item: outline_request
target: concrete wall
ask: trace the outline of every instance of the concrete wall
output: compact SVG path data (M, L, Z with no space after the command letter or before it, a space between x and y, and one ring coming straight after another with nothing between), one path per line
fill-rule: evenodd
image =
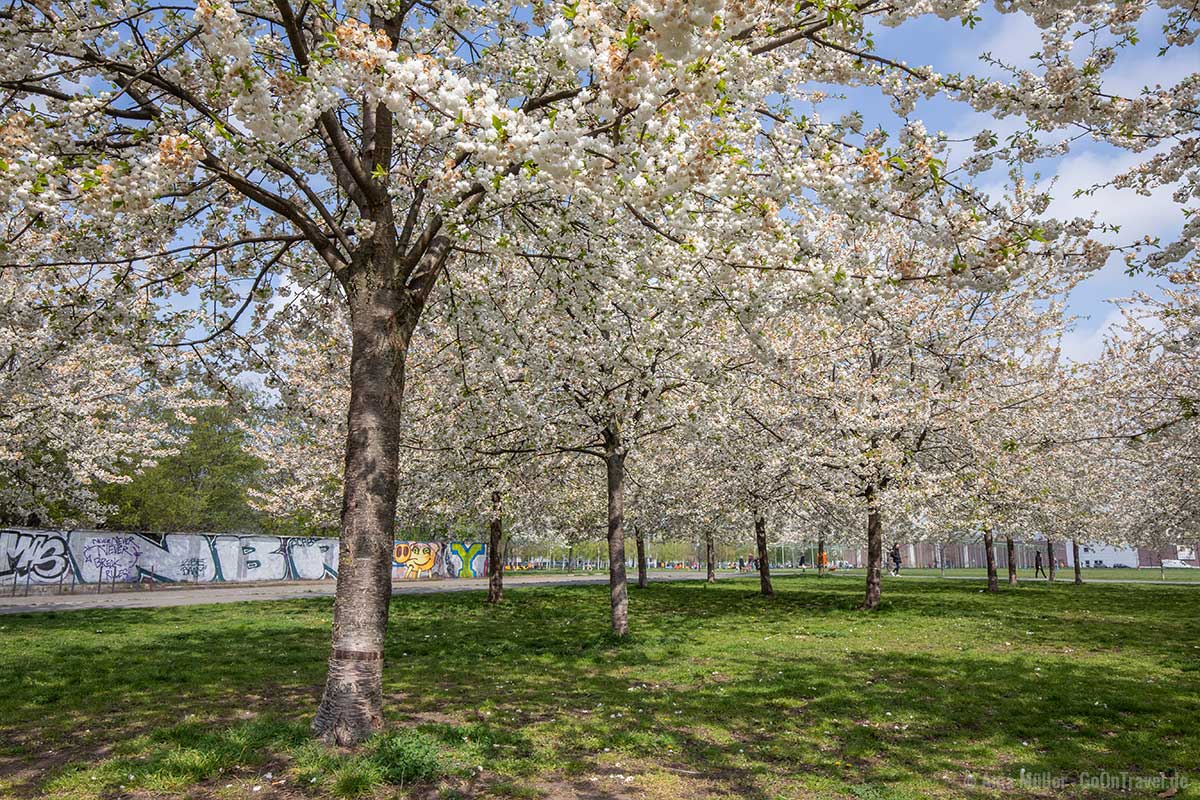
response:
M337 579L339 541L334 538L255 536L228 534L155 534L80 530L70 531L0 529L0 584L111 583L151 581L195 583ZM396 542L393 553L393 578L398 580L434 577L477 577L486 573L486 545L476 542Z

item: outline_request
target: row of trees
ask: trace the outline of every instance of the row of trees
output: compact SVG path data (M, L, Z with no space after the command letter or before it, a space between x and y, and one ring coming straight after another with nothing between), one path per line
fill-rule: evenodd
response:
M475 516L512 533L608 531L613 632L628 631L624 540L690 529L714 538L752 525L761 544L770 535L863 530L871 556L864 606L877 606L883 529L1073 531L1081 519L1120 517L1125 532L1140 528L1134 494L1150 486L1182 512L1189 452L1190 394L1157 379L1168 348L1185 348L1197 219L1189 216L1179 241L1129 251L1150 270L1178 270L1181 292L1156 309L1172 326L1144 325L1097 370L1073 370L1054 353L1065 323L1054 299L1110 257L1093 221L1047 219L1048 193L1023 175L1084 137L1148 155L1115 183L1146 191L1177 183L1182 204L1196 195L1196 78L1122 97L1104 77L1146 31L1144 3L1014 1L996 12L1027 14L1043 32L1034 67L998 77L935 73L875 50L875 31L932 13L967 27L989 25L973 3L636 1L628 3L307 2L240 0L14 3L0 19L0 191L5 202L3 283L4 481L10 504L40 504L64 486L86 501L88 481L171 451L171 426L139 411L146 402L186 417L195 411L191 381L235 395L247 380L262 381L270 419L254 431L256 450L276 475L258 501L339 521L342 545L328 679L313 728L326 741L355 744L383 724L381 683L395 521ZM924 98L1029 124L1004 141L985 130L956 164L946 136L929 133L913 114ZM880 92L898 115L891 124L866 130L860 114L825 120L819 110L829 84ZM1193 44L1196 21L1191 4L1166 2L1153 24L1164 51ZM999 198L972 185L1012 169ZM1155 438L1137 459L1123 442ZM52 442L63 463L38 452Z

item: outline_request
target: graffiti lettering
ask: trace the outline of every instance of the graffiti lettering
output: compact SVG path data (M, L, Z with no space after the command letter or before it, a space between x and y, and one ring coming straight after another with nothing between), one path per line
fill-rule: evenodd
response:
M482 573L485 550L484 543L451 542L448 546L450 567L455 577L479 577Z
M129 582L137 579L136 563L141 552L135 537L131 535L117 535L86 539L83 548L83 560L85 564L93 565L97 571L97 579L101 581L114 581Z
M202 558L188 558L180 562L178 569L181 575L198 579L198 578L206 573L208 565Z
M0 579L9 576L34 582L57 582L67 571L70 565L66 540L60 535L6 530L0 533Z
M70 531L0 530L0 577L33 583L56 583L67 577L79 583L156 581L209 582L337 579L340 548L338 539L309 537L245 536L226 534L182 534L114 533L98 531ZM396 541L393 553L394 579L415 579L433 577L476 577L482 574L486 545L478 542L420 542Z

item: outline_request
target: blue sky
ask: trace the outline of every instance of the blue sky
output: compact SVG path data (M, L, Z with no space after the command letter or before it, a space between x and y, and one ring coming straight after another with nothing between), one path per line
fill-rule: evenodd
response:
M1094 211L1100 221L1121 225L1120 233L1106 241L1125 243L1149 234L1169 241L1181 228L1183 217L1168 188L1146 198L1128 190L1106 190L1075 199L1073 191L1100 183L1145 158L1101 143L1080 140L1066 156L1036 164L1043 181L1055 178L1050 214L1062 217L1088 216ZM964 72L1002 77L1002 73L978 58L986 51L1005 63L1033 67L1029 56L1040 48L1040 34L1030 18L1021 13L1001 15L988 6L979 12L984 19L972 30L956 20L944 21L930 15L897 28L874 27L876 53L914 65L931 66L940 73ZM1063 353L1077 361L1093 358L1100 353L1105 330L1120 317L1111 300L1154 289L1157 280L1146 275L1127 276L1121 256L1114 256L1103 269L1088 277L1068 298L1068 311L1078 317L1076 328L1063 342ZM1107 89L1125 95L1136 94L1144 85L1171 85L1200 67L1189 48L1177 49L1158 57L1164 13L1153 8L1140 23L1141 43L1122 52L1104 79ZM941 99L920 102L911 118L922 120L930 132L944 131L953 138L968 138L985 127L1003 135L1019 128L1017 118L1002 120L973 112L963 104ZM867 126L897 130L899 121L878 90L840 90L847 98L821 103L818 110L824 119L833 119L853 109L863 114ZM975 179L985 189L998 190L1008 177L1001 168ZM1086 50L1086 43L1079 43L1078 52Z

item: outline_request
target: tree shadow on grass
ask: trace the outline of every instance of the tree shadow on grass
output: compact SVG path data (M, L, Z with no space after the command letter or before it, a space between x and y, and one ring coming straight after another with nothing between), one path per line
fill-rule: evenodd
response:
M966 794L960 783L966 771L1010 777L1021 769L1078 777L1082 772L1187 770L1200 742L1193 727L1200 714L1200 672L1189 670L1195 604L1188 587L1159 587L1133 595L1121 587L1067 587L980 594L977 587L923 581L885 586L885 607L872 615L854 610L862 592L858 581L776 578L776 598L757 596L752 581L654 585L631 595L633 637L617 643L607 633L606 587L517 588L498 609L482 605L480 593L395 598L384 679L390 717L427 729L468 763L508 776L603 774L615 759L700 773L709 786L741 796L766 798L774 782L824 778L838 785L905 783ZM14 680L0 702L0 732L20 762L44 742L110 745L121 738L176 723L189 713L205 724L270 709L300 731L317 699L328 644L329 600L314 600L147 611L98 611L9 619L0 664Z
M536 726L547 717L557 722L545 726L568 763L605 751L652 752L728 776L745 793L747 776L763 765L848 779L878 773L957 786L968 770L1011 769L1071 776L1090 771L1183 769L1186 751L1198 741L1190 723L1198 714L1195 679L1179 682L1172 673L1189 641L1186 617L1174 618L1161 609L1138 614L1108 592L1062 606L1056 594L1034 599L979 598L969 589L947 586L917 612L905 607L913 590L898 595L881 615L852 612L851 592L787 593L768 601L734 586L720 593L708 587L678 586L637 597L633 641L612 648L601 632L603 609L580 608L561 595L520 599L507 608L481 612L464 605L452 624L410 622L404 651L413 669L392 674L388 686L402 698L397 709L426 701L461 714L494 705L502 726ZM699 635L748 618L754 623L809 625L806 646L786 659L747 648L712 658L694 645ZM846 627L910 626L924 616L928 627L979 621L988 639L967 639L951 652L905 653L903 634L882 653L862 652L862 637ZM1119 657L1096 664L1072 653L1032 651L1065 643ZM706 674L712 664L737 667L734 679ZM1146 659L1168 676L1147 684ZM650 673L649 691L631 699L629 692ZM436 671L441 691L432 695L421 686ZM682 660L698 668L653 669ZM469 621L477 613L492 615L485 626ZM715 726L730 742L703 735ZM542 618L536 628L517 624L528 617ZM857 644L852 652L838 649L843 640ZM1016 601L1017 620L1003 616ZM1072 618L1082 607L1093 619ZM982 651L979 656L961 652L968 646Z

